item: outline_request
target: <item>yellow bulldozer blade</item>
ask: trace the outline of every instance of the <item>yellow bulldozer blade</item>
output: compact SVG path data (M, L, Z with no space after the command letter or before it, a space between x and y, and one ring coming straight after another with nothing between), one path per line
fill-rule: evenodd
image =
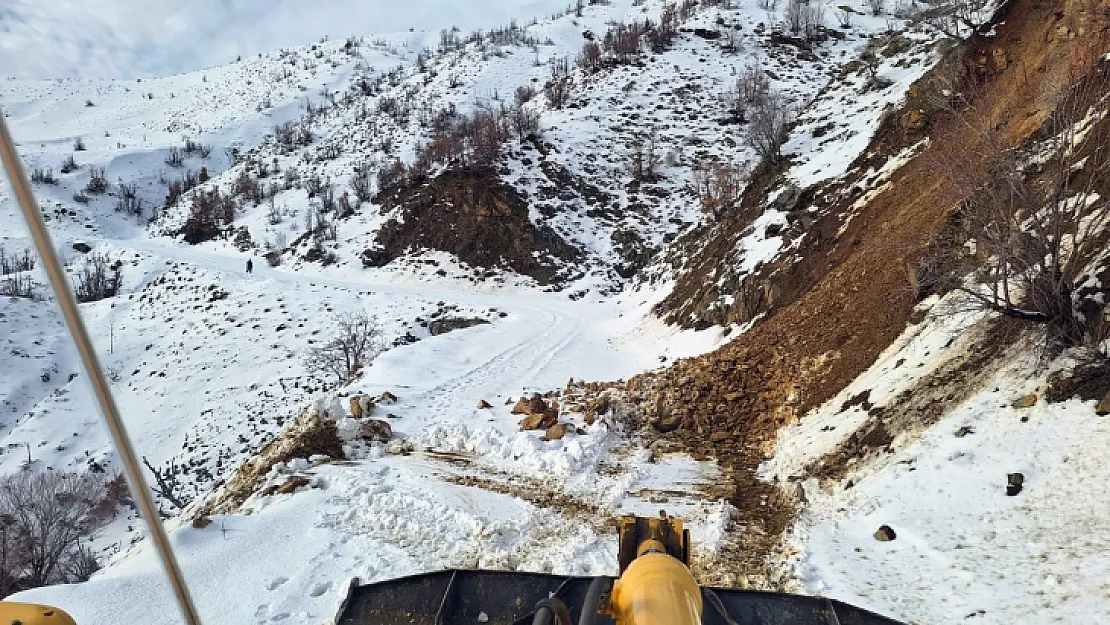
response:
M65 612L56 608L34 604L0 601L0 624L7 625L17 623L21 625L76 625L75 621Z

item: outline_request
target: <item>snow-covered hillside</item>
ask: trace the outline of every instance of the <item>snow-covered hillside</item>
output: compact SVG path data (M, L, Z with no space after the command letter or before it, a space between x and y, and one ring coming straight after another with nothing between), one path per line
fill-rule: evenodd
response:
M695 448L640 435L613 401L636 386L627 379L714 350L756 327L761 319L680 319L696 330L667 325L652 312L684 278L713 292L696 305L728 309L736 300L729 289L772 264L810 253L808 234L832 246L844 228L788 230L823 216L824 204L798 204L799 191L823 182L854 203L844 226L886 189L923 140L879 163L851 166L940 56L937 33L912 20L906 3L876 15L872 2L810 0L825 16L809 40L788 28L784 3L615 0L567 8L563 0L457 3L421 0L402 11L380 2L43 2L12 0L0 7L0 75L0 105L19 143L59 251L74 277L95 257L119 264L120 291L81 307L135 444L153 471L176 478L175 497L157 497L205 623L329 622L354 576L368 582L455 566L589 575L616 573L615 518L625 513L676 515L693 531L695 571L703 580L823 593L916 623L961 620L1040 622L1106 612L1105 562L1098 499L1059 512L1080 485L1105 479L1096 459L1107 425L1078 400L1015 411L1013 400L1048 383L1024 372L1026 348L1001 353L981 348L985 319L931 314L935 298L866 373L763 450L745 449L762 477L799 497L797 523L754 573L737 564L749 517L739 514L735 466L706 457L713 441L746 439L739 430ZM37 269L38 297L0 300L0 475L24 470L118 472L118 461ZM171 612L171 596L137 519L125 509L89 541L106 567L86 583L30 590L17 598L60 605L84 623L124 624ZM740 194L758 160L750 116L734 99L740 77L755 74L799 116L783 128L783 160L772 173L776 191L741 212ZM364 313L376 320L386 352L339 389L306 367L305 354L330 337L341 314ZM889 453L834 459L878 419L871 405L926 412L934 421L898 432ZM269 452L315 418L334 427L346 458L296 457L268 464ZM483 114L528 128L495 140L494 159L468 168L470 144L452 161L451 132L467 132ZM674 40L588 60L589 42L610 42L632 24L662 24L673 10ZM30 245L8 186L0 186L0 247L17 254ZM523 430L514 404L537 393L558 405L558 430ZM717 165L737 173L736 187L716 213L701 201L699 177ZM744 215L714 267L697 266L699 234L735 226ZM350 397L379 398L370 417L389 425L388 441L367 442ZM720 390L713 411L735 407L732 389L690 389L686 376L674 381L688 407ZM1005 472L1025 472L1030 497L1005 499ZM871 535L881 523L895 528L898 540L879 544ZM200 206L212 197L224 212L210 224ZM915 391L960 384L960 397ZM1023 618L1036 602L1045 618ZM713 367L747 371L748 361Z
M468 30L504 25L510 21L545 17L566 8L565 0L466 1L422 0L407 3L401 11L392 3L382 1L328 0L313 3L265 0L205 0L200 2L181 0L66 0L46 3L35 0L6 0L0 8L0 78L109 78L132 79L190 72L282 48L312 44L324 37L340 38L371 33L416 49L439 38L440 30L455 27Z

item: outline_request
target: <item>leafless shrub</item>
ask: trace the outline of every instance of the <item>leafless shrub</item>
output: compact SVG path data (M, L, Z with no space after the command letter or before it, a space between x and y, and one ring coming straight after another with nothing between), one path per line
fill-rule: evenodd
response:
M105 193L110 189L110 184L106 176L105 168L90 167L90 179L85 188L85 192L94 195L100 195Z
M85 581L96 568L82 540L104 523L92 513L104 497L104 485L93 477L58 471L22 471L0 479L0 597L16 591L52 584Z
M804 38L808 41L814 41L820 38L825 19L825 4L818 2L808 2L808 0L788 0L787 5L784 9L783 18L791 32Z
M117 261L113 263L105 254L95 253L86 256L80 269L75 276L76 283L75 294L78 301L84 303L97 301L115 296L120 288L122 279L122 264Z
M657 179L657 170L660 160L656 150L656 136L653 130L650 134L635 137L629 146L628 161L628 170L633 179L637 181L652 181Z
M782 159L781 147L788 137L789 129L795 118L794 106L790 105L782 94L776 91L769 92L751 108L750 121L745 139L746 144L754 150L763 165L773 166L779 164Z
M590 72L595 72L600 68L603 55L603 51L601 45L595 41L587 41L583 46L582 50L576 60L576 64L585 71Z
M647 30L646 39L653 53L662 53L670 47L677 36L680 22L679 14L675 5L669 4L663 8L658 25Z
M873 16L878 16L882 15L885 9L885 0L868 0L868 5L870 9Z
M304 178L304 187L310 199L315 197L324 189L324 182L318 173L314 173Z
M86 205L90 202L91 198L83 191L78 191L71 197L74 201L80 204Z
M15 273L6 275L0 278L0 296L30 299L34 300L38 299L37 286L32 277L29 273Z
M141 215L143 211L142 201L138 196L137 185L120 183L115 206L115 211L135 216Z
M706 213L718 218L739 200L750 173L746 166L729 163L709 162L697 162L694 167L693 172L695 189L703 209Z
M239 173L232 185L231 195L234 197L239 197L244 204L250 203L256 206L260 205L264 198L264 192L263 187L260 181L252 175L245 166Z
M404 163L398 159L394 159L390 164L381 168L377 175L377 186L379 191L383 191L404 185L408 179L408 173Z
M777 8L777 0L757 0L757 6L762 9L768 12L774 12Z
M234 198L229 195L222 195L219 189L212 189L207 191L202 190L193 195L189 216L181 231L185 241L190 244L195 244L212 239L219 235L222 228L234 222L236 209Z
M329 378L335 378L339 384L351 381L385 349L385 343L380 329L374 320L363 312L340 315L331 325L334 330L333 336L322 345L310 348L305 357L305 366L309 372Z
M58 183L51 168L38 168L33 169L31 175L31 182L37 184L46 184L53 185Z
M61 174L68 174L78 170L79 168L78 164L77 164L73 155L68 155L61 165L60 170Z
M746 121L749 109L763 101L770 89L770 82L765 73L757 64L753 63L744 67L730 91L725 94L725 103L731 118L737 121Z
M545 96L548 106L554 109L562 109L569 101L573 86L572 79L568 76L554 79L547 83L544 89Z
M357 199L361 202L366 202L371 200L372 196L372 173L374 165L370 163L362 163L356 167L354 172L347 183L354 192Z
M0 275L5 275L30 271L34 269L36 265L36 257L32 255L29 249L25 249L21 255L17 254L8 254L4 248L0 245Z
M171 167L178 168L182 167L184 164L185 155L182 149L175 146L170 147L166 157L165 157L164 162Z
M82 137L75 137L73 147L74 151L84 151L87 149Z
M515 92L515 103L521 106L530 101L535 97L537 90L532 85L528 84L529 85L523 85L517 88Z

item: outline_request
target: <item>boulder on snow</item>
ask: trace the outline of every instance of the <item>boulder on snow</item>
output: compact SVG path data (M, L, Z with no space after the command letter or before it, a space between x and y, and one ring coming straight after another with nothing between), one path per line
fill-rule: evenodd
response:
M876 540L883 542L888 542L896 539L896 532L888 525L883 524L873 535Z
M351 416L357 419L362 416L362 409L360 400L360 396L352 396L349 398L350 410Z
M392 437L392 429L390 425L387 421L374 419L367 419L362 422L360 433L362 439L373 442L388 442Z
M1006 496L1015 496L1021 492L1023 488L1024 476L1021 472L1011 473L1007 474L1007 479Z
M529 430L545 430L555 425L557 421L557 416L549 413L542 413L538 414L533 414L525 416L520 422L520 427L522 431Z
M193 518L191 524L194 529L202 529L206 527L212 523L212 521L209 517L205 515L201 515Z
M568 431L568 426L565 424L555 424L548 428L545 435L540 439L546 441L555 441L563 439L566 435Z
M72 245L72 249L82 254L86 254L90 252L92 248L88 244L81 242L77 242Z
M286 480L281 486L277 488L275 492L281 494L292 494L299 488L309 485L310 481L308 477L304 476L295 475Z
M1107 393L1098 404L1096 407L1096 415L1103 416L1110 415L1110 392Z
M1037 403L1038 397L1034 392L1016 399L1012 404L1012 407L1016 409L1021 409L1033 407Z
M386 391L380 395L378 399L378 403L385 405L396 403L398 401L398 397L390 392Z
M476 408L480 410L488 409L493 408L491 404L485 400L480 400L478 403Z

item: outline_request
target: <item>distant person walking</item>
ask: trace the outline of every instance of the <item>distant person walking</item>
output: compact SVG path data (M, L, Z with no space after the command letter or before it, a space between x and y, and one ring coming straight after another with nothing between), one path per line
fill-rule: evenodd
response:
M253 263L252 259L248 259L246 262L246 273L251 274L253 270Z

